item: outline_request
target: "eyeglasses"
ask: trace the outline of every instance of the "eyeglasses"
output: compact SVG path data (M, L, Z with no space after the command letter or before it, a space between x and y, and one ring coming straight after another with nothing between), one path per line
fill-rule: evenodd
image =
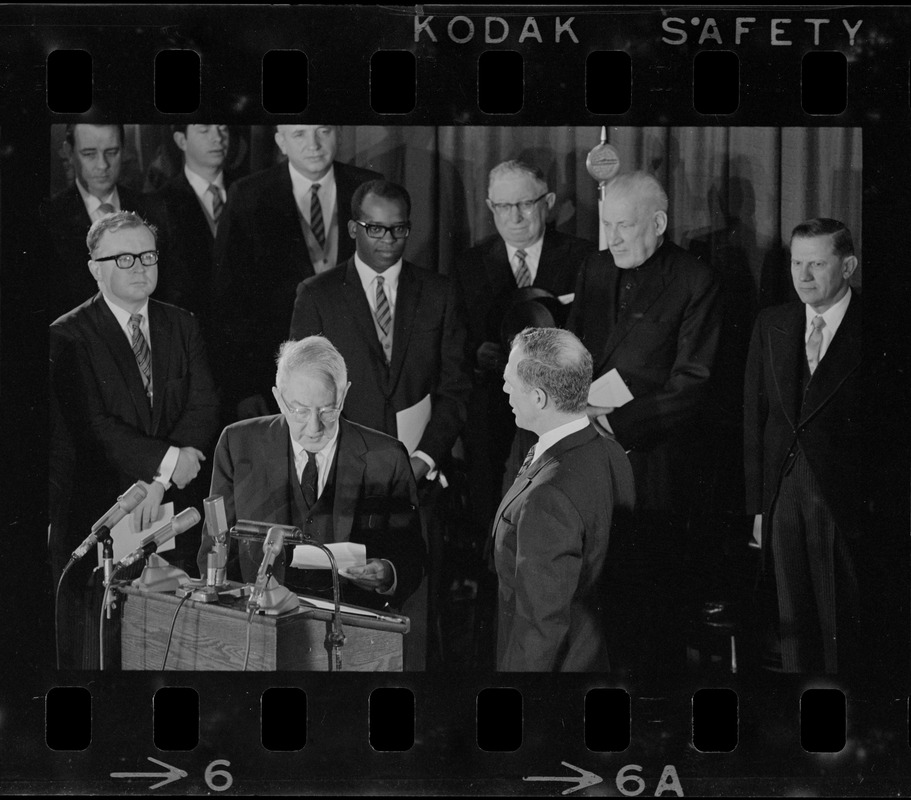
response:
M533 200L525 200L514 203L496 203L489 200L490 206L498 215L506 216L510 212L512 208L517 208L523 214L528 214L533 210L538 202L547 196L550 192L546 192Z
M357 220L353 220L356 224L364 228L368 237L375 239L383 239L387 232L391 234L394 240L406 239L410 233L410 223L404 223L391 226L386 226L374 223L367 223Z
M150 267L156 265L159 259L159 254L157 250L151 250L139 254L127 253L123 253L106 257L92 259L97 262L114 261L118 269L127 270L133 267L137 258L143 267Z
M279 396L288 412L294 419L302 424L306 424L310 421L313 411L315 410L321 423L326 426L330 425L338 420L342 412L342 407L328 407L317 409L312 409L308 407L298 406L291 406L279 390Z

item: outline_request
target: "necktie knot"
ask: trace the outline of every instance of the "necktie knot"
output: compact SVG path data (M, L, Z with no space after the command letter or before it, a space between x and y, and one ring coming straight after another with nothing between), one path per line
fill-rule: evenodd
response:
M103 215L111 214L115 212L115 209L113 205L105 202L100 204L98 208L98 212Z
M806 351L809 370L811 375L815 372L820 360L823 337L821 328L825 327L825 321L822 316L818 315L811 320L811 325L812 329L806 343Z
M529 450L522 464L518 474L520 475L526 471L532 463L536 449L536 445L533 445Z
M142 321L143 317L141 314L130 314L130 324L132 329L141 328Z
M516 260L515 278L518 288L523 288L532 285L532 278L526 262L527 252L523 249L518 249L515 254Z

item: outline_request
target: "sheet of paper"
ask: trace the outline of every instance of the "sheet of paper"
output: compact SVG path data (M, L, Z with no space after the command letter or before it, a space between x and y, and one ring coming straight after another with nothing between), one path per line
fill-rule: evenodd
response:
M334 610L334 601L312 596L305 595L300 597L302 606L310 605L321 609L330 610ZM374 618L381 618L384 616L372 610L348 605L341 603L340 610L347 613Z
M558 302L563 305L569 305L574 301L575 293L571 293L558 296Z
M113 547L113 557L115 563L141 546L142 539L167 524L174 515L174 506L173 501L160 506L158 520L141 531L135 533L132 528L132 514L128 514L112 529ZM176 536L159 547L156 552L165 552L174 549ZM99 543L97 548L98 556L98 564L102 565L102 547Z
M422 436L431 416L431 399L429 393L422 400L410 407L396 413L397 438L404 444L410 456L416 450Z
M589 404L596 406L616 408L622 406L633 399L632 395L615 368L591 383L588 399Z
M336 559L339 572L352 567L361 567L366 565L366 548L364 544L348 542L336 542L326 545ZM300 545L294 548L291 566L303 569L330 569L329 559L325 552L313 546Z

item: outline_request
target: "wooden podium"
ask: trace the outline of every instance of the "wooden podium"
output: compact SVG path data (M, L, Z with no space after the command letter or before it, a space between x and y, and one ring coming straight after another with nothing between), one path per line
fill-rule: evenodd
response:
M224 602L208 603L185 600L177 615L165 670L242 670L247 638L246 599L229 599ZM327 627L331 625L333 612L305 605L307 598L301 595L302 606L282 616L254 615L250 628L250 651L246 671L302 670L307 671L329 671L329 654L325 647ZM118 587L122 606L121 627L121 666L123 670L161 670L171 626L181 600L173 594L142 592L128 584ZM340 650L343 671L401 671L403 667L403 636L409 629L408 617L385 613L379 619L374 611L364 609L370 616L342 612L342 624L346 639Z

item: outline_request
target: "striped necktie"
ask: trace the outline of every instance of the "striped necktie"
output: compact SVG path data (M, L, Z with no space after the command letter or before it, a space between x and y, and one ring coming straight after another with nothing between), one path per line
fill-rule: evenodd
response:
M214 184L210 184L207 191L212 195L212 217L216 227L223 210L224 205L219 188Z
M110 214L115 213L115 209L113 205L109 203L101 203L96 211L96 220L104 217Z
M321 204L318 193L321 184L312 184L311 191L310 224L311 230L320 247L324 247L326 239L324 223Z
M147 395L151 398L152 392L151 357L149 345L141 329L142 315L138 314L131 314L130 319L132 349L138 365Z
M532 285L532 280L531 275L526 263L527 254L525 250L521 249L516 251L516 267L514 273L518 288L522 288Z
M530 466L533 460L536 448L536 445L533 445L529 450L523 462L517 475L517 477L523 474Z
M808 365L811 376L819 364L822 341L822 330L825 326L825 321L822 316L816 315L811 322L813 328L806 344L806 349Z
M388 335L392 318L390 306L383 286L384 280L384 276L377 276L376 281L376 316L377 322L383 334Z

